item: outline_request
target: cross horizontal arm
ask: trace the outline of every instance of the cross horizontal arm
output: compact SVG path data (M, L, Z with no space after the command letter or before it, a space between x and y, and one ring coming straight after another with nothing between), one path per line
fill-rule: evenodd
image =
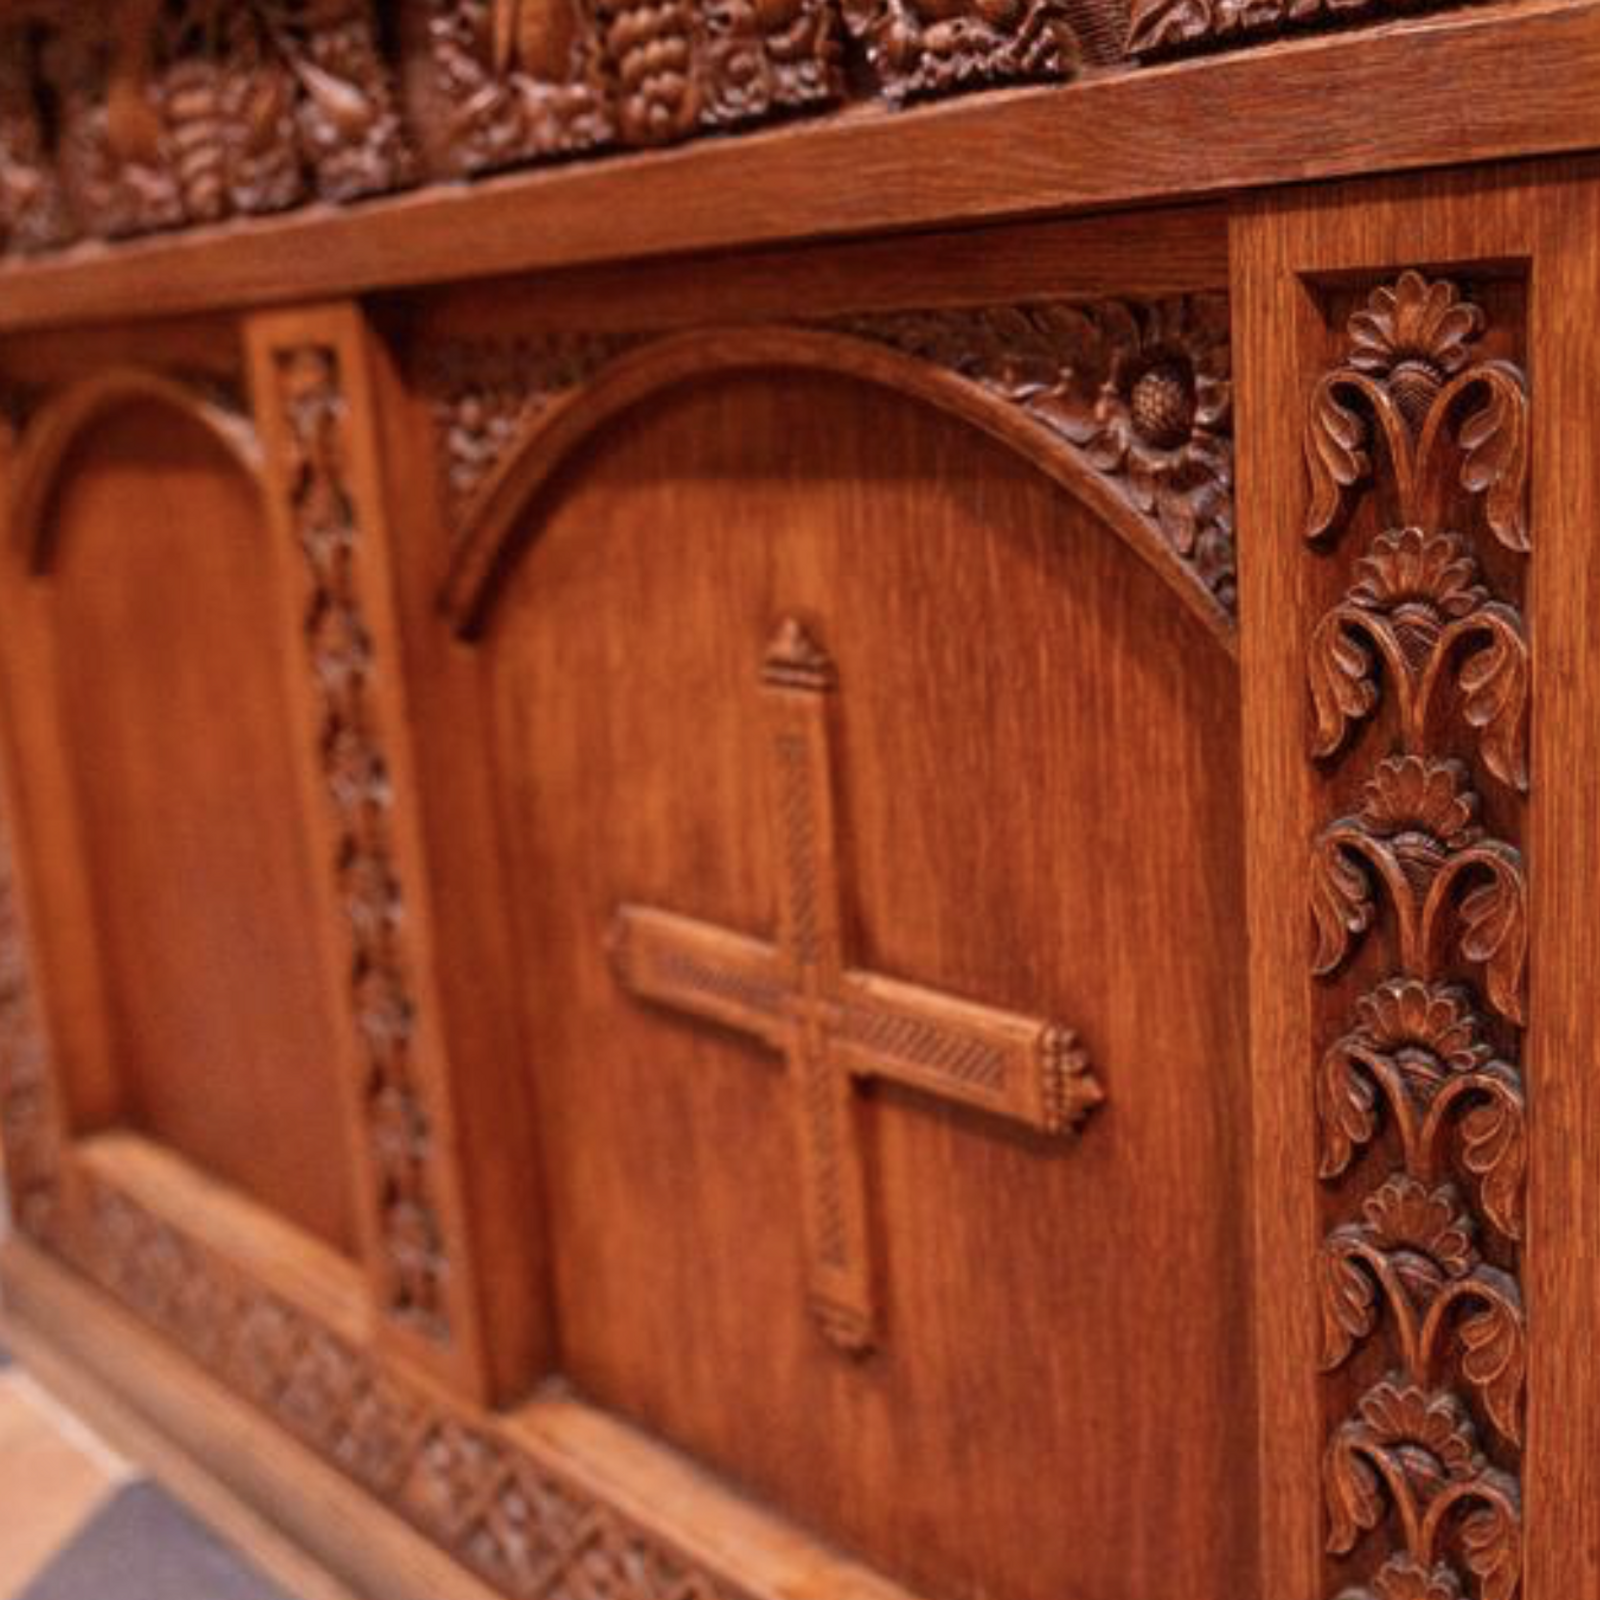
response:
M785 973L772 945L686 916L627 904L616 913L610 936L610 953L620 982L635 995L759 1038L779 1050L784 1048Z
M905 1084L1054 1134L1074 1130L1104 1095L1073 1032L1051 1021L1011 1013L882 976L853 971L844 974L833 1046L836 1060L853 1074Z

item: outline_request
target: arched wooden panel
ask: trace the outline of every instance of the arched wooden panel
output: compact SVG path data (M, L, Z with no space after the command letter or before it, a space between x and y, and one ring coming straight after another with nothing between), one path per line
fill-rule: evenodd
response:
M937 408L837 374L730 372L659 395L587 441L506 531L509 547L479 639L500 790L506 895L518 918L518 988L540 1121L563 1368L580 1393L641 1421L781 1509L933 1597L1231 1600L1249 1589L1253 1558L1251 1366L1237 1318L1249 1237L1237 682L1233 661L1147 562L1030 463ZM865 1083L854 1096L879 1321L870 1352L846 1354L807 1313L808 1256L796 1073L739 1022L766 1007L780 1039L783 1009L756 982L706 991L697 1007L662 1002L616 942L631 905L696 919L754 941L781 941L786 874L769 773L774 750L761 662L775 628L793 615L830 659L829 749L841 940L851 968L1074 1028L1107 1098L1070 1141L911 1087Z
M323 997L286 664L283 660L277 570L258 488L239 434L172 386L157 380L97 385L40 417L26 454L15 527L37 566L53 696L74 838L44 815L45 854L71 853L87 889L93 964L107 1021L109 1063L64 1062L66 1072L110 1077L113 1093L84 1092L94 1122L116 1120L168 1145L341 1248L354 1244L332 1027Z

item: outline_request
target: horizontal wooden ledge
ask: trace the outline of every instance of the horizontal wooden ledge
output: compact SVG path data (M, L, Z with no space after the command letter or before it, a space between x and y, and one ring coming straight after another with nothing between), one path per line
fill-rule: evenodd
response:
M114 245L83 245L57 258L0 267L0 331L271 304L616 260L1125 206L1314 179L1600 148L1600 0L1517 1L1087 79L1067 86L1004 91L899 113L872 108L662 151L551 167L465 185L443 185L350 208L315 207L288 215Z

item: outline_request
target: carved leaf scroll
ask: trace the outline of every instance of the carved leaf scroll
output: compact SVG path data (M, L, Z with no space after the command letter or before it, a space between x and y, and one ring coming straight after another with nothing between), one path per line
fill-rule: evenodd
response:
M1324 1370L1342 1369L1359 1350L1381 1341L1392 1374L1370 1388L1330 1438L1323 1468L1328 1553L1338 1560L1377 1550L1376 1563L1340 1600L1512 1600L1520 1585L1521 1539L1518 1484L1529 1332L1518 1276L1527 1138L1524 1086L1514 1051L1524 1018L1528 884L1521 850L1487 830L1473 763L1509 795L1518 830L1528 781L1527 733L1532 677L1528 633L1512 594L1496 590L1484 542L1526 555L1527 397L1521 374L1507 362L1478 358L1485 316L1450 283L1406 271L1349 318L1344 359L1315 384L1306 421L1307 537L1347 563L1345 591L1311 627L1306 647L1311 758L1322 775L1350 756L1358 724L1380 730L1357 809L1324 822L1311 843L1308 884L1316 976L1330 981L1362 960L1378 973L1315 1068L1320 1177L1330 1188L1333 1217L1316 1262ZM1356 500L1366 493L1397 514L1349 561L1336 544Z
M392 785L374 706L375 649L355 579L356 544L362 534L347 473L346 402L338 353L329 345L304 344L277 351L277 377L290 450L290 510L308 575L303 632L318 699L320 771L338 836L333 863L349 936L348 1002L363 1065L362 1094L376 1182L387 1313L438 1343L451 1338L448 1251L434 1188L435 1135L414 1068L416 1009L403 925L406 912L392 835Z

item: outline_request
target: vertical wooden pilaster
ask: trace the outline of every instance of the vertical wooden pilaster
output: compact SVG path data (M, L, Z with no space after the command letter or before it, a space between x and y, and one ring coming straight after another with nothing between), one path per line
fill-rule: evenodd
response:
M1233 232L1242 643L1250 871L1263 1592L1281 1600L1461 1594L1480 1600L1557 1600L1600 1591L1599 1379L1591 1359L1600 1308L1594 1229L1600 1214L1600 1012L1589 976L1600 941L1600 656L1594 645L1600 481L1600 303L1593 174L1574 166L1344 186L1270 197L1240 211ZM1531 742L1516 714L1531 700Z
M379 1336L387 1346L458 1386L480 1393L486 1385L486 1361L465 1208L445 1031L438 1001L428 878L422 845L378 446L368 328L358 306L341 303L252 318L247 332L254 406L265 453L271 511L286 568L296 696L302 726L308 806L319 833L321 916L338 1014L344 1016L352 1150Z

